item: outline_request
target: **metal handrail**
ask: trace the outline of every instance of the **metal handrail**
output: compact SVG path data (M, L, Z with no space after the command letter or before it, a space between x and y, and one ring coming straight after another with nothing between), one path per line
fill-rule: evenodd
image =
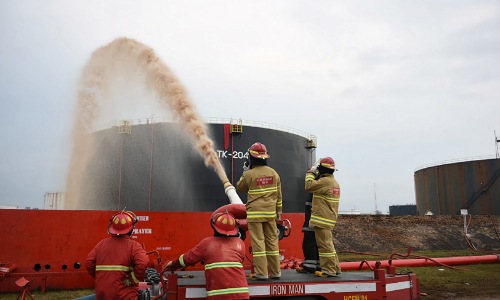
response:
M208 123L217 124L225 124L236 123L241 121L244 126L260 127L261 128L272 129L286 132L302 136L308 139L317 139L314 135L286 126L270 123L259 121L247 120L232 118L225 118L211 117L207 119Z
M316 141L316 136L293 128L276 124L258 121L248 120L243 120L239 118L230 118L214 117L210 117L206 119L206 123L211 124L238 124L241 120L242 126L248 126L257 127L282 131L298 135L307 138L307 139ZM153 124L157 123L168 122L175 122L175 118L171 117L146 117L144 118L126 119L129 125ZM124 120L117 121L111 122L94 127L94 131L110 128L111 127L123 125Z
M481 156L462 158L454 159L431 163L424 165L421 166L415 169L415 173L416 172L423 169L436 166L463 162L480 160L493 159L500 159L493 155L488 155L486 156Z

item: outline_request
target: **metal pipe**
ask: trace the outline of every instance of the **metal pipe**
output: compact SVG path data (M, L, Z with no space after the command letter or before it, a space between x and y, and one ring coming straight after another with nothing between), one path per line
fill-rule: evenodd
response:
M151 134L150 153L150 166L149 181L148 200L148 210L151 211L151 205L152 191L152 187L153 167L153 163L154 143L154 124L151 124Z

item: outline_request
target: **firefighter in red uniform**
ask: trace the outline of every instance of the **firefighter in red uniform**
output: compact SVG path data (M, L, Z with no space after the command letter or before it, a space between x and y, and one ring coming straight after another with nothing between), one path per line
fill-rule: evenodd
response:
M243 263L245 255L245 244L239 237L239 233L235 218L229 212L214 214L211 219L211 225L214 231L214 236L205 238L201 241L193 248L185 253L175 260L169 262L165 265L164 270L174 270L188 266L193 266L197 263L203 261L205 270L207 299L215 300L224 299L249 299L249 291L245 273L243 267Z
M330 157L325 157L320 160L319 164L311 167L307 172L305 178L305 187L306 191L313 193L311 215L309 225L314 230L316 242L318 248L321 271L316 271L315 275L321 277L333 277L341 274L340 264L334 247L332 232L336 224L338 216L338 210L340 195L340 187L333 174L336 169L334 160Z
M95 291L97 300L124 299L136 300L139 294L137 284L144 279L146 269L149 262L149 258L142 246L137 242L131 239L130 237L137 222L137 218L135 214L129 211L122 211L111 218L108 228L108 233L112 236L100 241L89 253L86 260L86 268L88 273L95 278Z
M281 275L280 266L280 259L276 221L280 219L282 208L282 197L280 177L276 171L267 165L267 158L269 158L265 145L258 142L252 145L248 151L249 159L244 165L244 171L241 177L237 183L237 191L248 193L246 205L248 228L251 238L253 260L253 264L255 273L250 275L250 280L279 279Z

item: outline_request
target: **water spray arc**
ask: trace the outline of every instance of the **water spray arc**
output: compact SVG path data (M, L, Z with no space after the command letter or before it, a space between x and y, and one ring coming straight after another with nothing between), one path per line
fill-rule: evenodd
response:
M67 187L67 207L75 209L80 201L79 195L82 188L81 177L93 156L92 152L93 148L90 133L101 113L101 103L107 100L102 94L110 85L117 69L127 74L141 74L141 79L147 89L155 92L161 107L173 113L179 120L188 135L192 138L193 146L204 159L205 165L213 168L223 184L226 194L229 198L231 203L242 203L234 188L229 181L214 149L214 144L208 135L204 124L188 96L187 91L169 68L159 58L151 48L132 39L126 38L119 38L94 51L81 76L76 115L73 131L73 152L71 158Z

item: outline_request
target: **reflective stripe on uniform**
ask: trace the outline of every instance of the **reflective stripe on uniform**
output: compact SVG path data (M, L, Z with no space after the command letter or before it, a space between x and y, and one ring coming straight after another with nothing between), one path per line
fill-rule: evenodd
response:
M136 285L140 282L139 281L136 277L133 271L133 267L129 267L118 265L97 265L96 267L96 271L120 271L129 272L131 273L131 277L132 279Z
M333 202L333 203L337 202L337 203L339 202L339 198L331 197L323 195L315 194L314 193L313 197L316 198L322 199L327 201L329 202Z
M243 287L239 288L230 288L222 289L207 291L207 296L224 295L230 294L249 293L249 291L248 287Z
M131 277L133 281L135 284L136 285L140 284L139 283L139 281L136 277L134 272L133 271L132 269L131 271Z
M179 263L180 263L182 267L186 267L185 262L184 264L183 255L185 254L182 254L179 258Z
M276 211L269 211L265 212L261 211L248 211L247 214L247 219L250 218L276 218Z
M279 251L260 251L256 252L252 252L253 257L257 257L272 256L278 256L280 255Z
M260 251L258 252L252 252L253 257L261 257L266 256L266 252L264 251Z
M319 257L334 257L336 256L336 252L319 252Z
M205 266L205 270L208 270L216 268L243 268L243 266L241 263L237 262L215 262L217 263L206 264Z
M315 174L311 173L307 173L305 178L307 182L308 181L316 179L315 178Z
M97 265L96 267L96 271L129 271L129 268L131 268L127 266L115 265Z
M277 208L281 208L282 206L282 200L278 200L277 203L276 207L277 205Z
M313 215L312 215L310 219L310 222L327 225L331 226L335 226L336 222L336 221L329 219L323 218Z
M249 195L261 194L268 193L277 192L278 190L278 188L276 187L269 187L271 188L255 189L250 189L248 192Z
M279 251L266 251L265 254L266 252L266 256L277 256L279 255Z

